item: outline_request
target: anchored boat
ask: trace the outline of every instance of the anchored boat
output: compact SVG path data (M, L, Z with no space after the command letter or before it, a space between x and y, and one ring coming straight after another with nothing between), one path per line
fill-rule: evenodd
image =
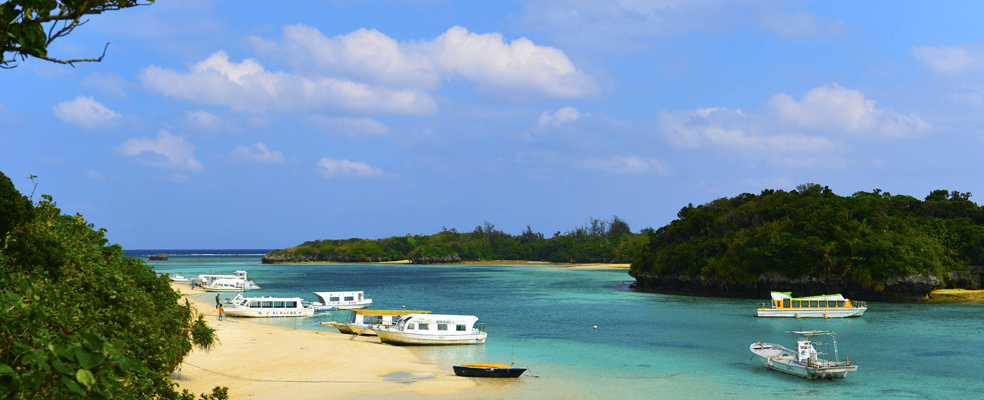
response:
M858 366L850 362L849 358L843 362L839 360L835 332L824 330L812 330L808 331L789 331L797 337L795 351L777 344L760 342L750 344L750 350L765 367L781 372L809 379L840 379L845 378L848 372L856 371ZM813 339L819 336L830 336L831 343L818 342ZM816 345L827 351L817 352ZM833 351L832 358L829 350L831 346Z
M484 344L487 335L484 329L484 323L476 324L477 320L476 316L456 315L412 314L401 317L393 327L372 327L379 337L380 342L397 345L451 345Z
M348 292L313 292L320 300L320 304L312 303L315 306L323 306L327 308L348 309L356 309L365 308L372 304L372 300L364 297L363 291L350 291Z
M374 326L381 327L389 327L394 326L401 316L413 314L429 314L431 311L409 310L353 310L352 314L346 322L337 323L336 326L340 333L373 336L378 335L370 328Z
M258 297L244 298L241 293L234 298L228 301L224 307L225 315L237 317L309 317L314 315L314 310L303 305L301 298L297 297L288 298L270 297Z
M207 291L220 292L227 292L251 290L260 289L260 287L247 276L247 272L243 270L237 270L231 275L202 274L197 277L190 280L193 286L199 286Z
M806 318L830 318L861 317L867 308L866 302L861 301L851 301L838 294L796 298L791 297L791 292L771 292L772 303L760 303L756 313L756 317L783 317Z
M525 367L514 367L510 365L500 364L462 364L453 366L454 373L458 376L477 377L487 377L516 378L523 374L528 369Z

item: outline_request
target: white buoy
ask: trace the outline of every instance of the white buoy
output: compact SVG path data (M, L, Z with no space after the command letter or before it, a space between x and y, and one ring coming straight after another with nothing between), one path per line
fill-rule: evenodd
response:
M595 329L599 328L597 326L593 326L594 330Z

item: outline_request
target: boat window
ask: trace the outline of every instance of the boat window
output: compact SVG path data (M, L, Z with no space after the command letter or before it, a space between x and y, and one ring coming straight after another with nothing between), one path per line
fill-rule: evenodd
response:
M793 307L797 308L801 307L801 301L797 300L795 301L793 301Z
M780 300L775 300L774 303L773 308L777 308L780 307Z
M250 301L249 304L250 307L253 308L259 308L260 306L260 302L256 301Z
M845 306L845 302L843 301L837 301L837 307L843 307Z
M274 307L277 308L284 308L284 302L282 301L275 301L274 303Z
M809 304L810 307L813 308L817 308L818 306L818 301L810 301Z
M466 326L462 324L458 324L457 326L456 324L456 331L466 331Z
M820 306L823 307L828 307L828 301L820 301Z
M334 302L340 301L338 300L341 298L337 297L331 297L330 296L329 301Z
M783 302L783 308L790 308L790 299L784 299Z
M361 300L363 299L363 294L361 293L360 292L358 296L360 301Z
M424 323L419 323L418 326L418 330L429 330L429 328L428 324Z
M447 324L438 324L437 326L437 330L441 331L445 331L449 330L446 328L448 328Z
M377 325L382 323L382 316L376 315L367 315L365 316L364 317L364 323L367 324L373 325Z
M414 330L415 328L414 323L410 323L407 325L407 329L410 330Z
M273 306L273 302L269 301L263 301L262 304L262 308L272 308Z
M354 297L352 296L346 296L344 301L354 301Z

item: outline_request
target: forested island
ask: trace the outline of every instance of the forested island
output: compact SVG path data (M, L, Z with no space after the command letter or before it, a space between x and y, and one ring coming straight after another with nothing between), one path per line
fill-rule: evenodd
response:
M846 197L836 195L826 186L804 184L791 191L765 190L758 195L744 193L731 198L722 198L696 207L689 205L680 210L677 219L649 234L648 242L637 255L630 269L638 288L657 292L735 297L767 298L770 290L793 291L801 295L840 292L852 298L870 300L909 301L925 300L932 290L945 287L979 289L984 255L984 210L969 200L971 193L932 191L923 201L907 195L895 195L876 189L871 192L858 192Z
M572 228L563 233L558 231L549 239L529 226L519 235L511 235L495 228L488 220L470 232L461 233L454 229L445 229L433 235L409 235L377 239L315 240L282 250L271 251L262 258L263 263L332 262L382 262L404 260L419 264L430 264L496 260L507 261L541 261L559 263L629 263L647 241L650 228L643 229L642 233L632 233L628 224L616 215L610 221L590 217L584 226Z

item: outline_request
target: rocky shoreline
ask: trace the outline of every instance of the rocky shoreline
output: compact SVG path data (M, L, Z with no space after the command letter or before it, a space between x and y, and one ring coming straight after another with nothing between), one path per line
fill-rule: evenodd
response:
M674 294L719 297L768 299L771 291L791 291L796 297L832 293L840 293L849 298L868 301L907 302L931 302L931 293L937 289L962 289L977 290L981 288L983 267L969 267L967 271L950 272L944 280L934 276L911 275L890 277L880 284L873 286L866 286L841 277L821 278L809 274L797 277L789 277L776 273L760 275L756 280L748 282L727 282L705 276L692 277L629 272L637 280L633 287L640 291Z

